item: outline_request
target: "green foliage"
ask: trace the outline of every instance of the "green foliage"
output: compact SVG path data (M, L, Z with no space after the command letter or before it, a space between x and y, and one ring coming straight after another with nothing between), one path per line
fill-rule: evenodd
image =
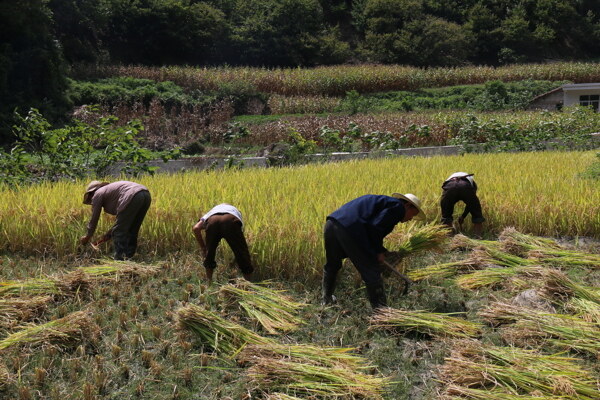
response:
M600 152L595 155L597 156L597 160L590 165L586 171L581 174L582 177L591 179L600 180Z
M119 127L117 117L102 117L93 126L78 120L63 128L52 129L50 123L34 108L24 117L17 114L16 119L20 122L14 128L17 140L10 153L2 153L0 168L0 182L11 183L22 183L46 180L54 181L67 178L72 179L85 177L89 175L100 176L104 175L109 167L118 162L122 162L121 172L135 175L143 172L152 173L155 168L148 165L148 161L160 157L165 161L178 155L177 150L157 154L141 147L135 137L142 128L138 121L131 121Z

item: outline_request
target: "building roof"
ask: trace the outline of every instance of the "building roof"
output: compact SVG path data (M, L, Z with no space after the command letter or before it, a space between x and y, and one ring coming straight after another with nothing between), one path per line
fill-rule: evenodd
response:
M533 98L530 102L531 103L535 102L537 100L542 98L559 91L562 91L564 86L561 86L550 91L537 96Z
M574 90L583 90L596 89L600 89L600 83L581 83L577 84L566 84L562 86L563 90L567 91Z

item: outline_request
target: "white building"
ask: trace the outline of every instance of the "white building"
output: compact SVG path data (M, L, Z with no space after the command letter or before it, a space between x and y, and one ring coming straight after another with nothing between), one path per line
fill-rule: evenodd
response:
M563 109L561 108L575 105L590 106L597 112L599 111L600 101L600 83L582 83L578 84L568 84L536 97L529 103L528 110L538 110L543 109L553 111Z

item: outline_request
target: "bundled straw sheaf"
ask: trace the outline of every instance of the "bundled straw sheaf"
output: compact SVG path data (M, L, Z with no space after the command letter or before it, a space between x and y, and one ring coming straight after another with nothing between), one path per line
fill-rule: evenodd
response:
M566 308L573 312L580 318L587 322L594 323L600 327L600 305L599 303L579 298L573 298L566 304Z
M179 328L188 330L195 334L202 343L217 352L221 352L228 356L233 356L237 353L247 344L262 344L273 343L270 339L265 338L250 330L236 323L227 320L221 317L216 313L200 306L190 304L177 310L177 319Z
M424 251L438 249L449 241L449 229L444 225L428 224L408 232L396 246L392 246L397 253L401 256L405 256Z
M485 397L489 398L506 398L510 399L515 397L500 397L504 395L527 395L533 397L540 395L550 399L554 396L565 399L593 400L598 398L598 383L590 372L581 367L575 358L555 355L545 355L533 350L528 350L511 347L501 347L486 345L474 340L461 340L456 343L441 369L440 378L447 386L446 395L460 395L470 398L478 399L482 392L477 391L471 392L471 389L485 390L492 388L498 397Z
M600 327L594 323L586 321L576 316L543 312L538 310L506 303L496 302L478 313L482 318L495 325L504 324L513 324L504 328L501 333L504 340L509 343L520 345L538 345L545 342L564 348L589 352L595 355L600 354L600 342L598 338L600 334Z
M288 395L283 393L278 393L268 394L263 398L266 400L302 400L301 398L293 396Z
M123 278L145 277L157 274L160 270L159 266L143 264L130 261L125 261L105 260L99 265L79 268L77 271L81 271L86 276L93 279L101 279L116 280Z
M270 334L277 334L281 332L289 332L297 329L299 325L305 322L295 314L301 308L306 304L295 302L291 297L283 295L283 291L271 289L264 284L257 284L251 283L244 279L238 279L234 283L225 285L220 288L219 292L225 296L234 300L231 305L241 308L249 318L257 322Z
M29 325L18 331L17 331L0 341L0 351L15 346L20 346L55 345L61 347L69 347L75 345L85 339L95 339L100 333L99 327L95 324L87 311L78 311L59 319L42 324L36 325Z
M565 397L561 395L547 395L539 394L536 392L524 395L516 394L507 390L497 389L477 389L464 387L451 384L448 385L444 394L440 396L440 400L458 400L463 399L486 400L565 400Z
M37 279L32 279L17 281L6 281L0 282L0 297L34 296L41 295L59 295L61 292L59 283L54 278L41 278Z
M475 337L481 334L482 325L460 318L453 316L460 313L445 314L422 311L413 311L401 310L387 307L378 309L370 319L371 329L387 329L400 332L416 332L436 337Z
M9 372L6 366L2 363L0 363L0 391L1 391L10 383L11 379L10 373Z
M499 242L495 241L484 240L474 239L469 237L462 234L457 234L452 237L449 248L451 250L471 250L478 247L489 247L500 248Z
M12 298L0 299L0 329L6 329L14 327L18 323L32 320L42 314L46 309L51 300L51 296L37 296L29 298Z
M526 257L530 250L543 248L559 250L563 248L555 240L548 238L523 234L512 227L506 227L500 234L498 240L503 251L523 257Z

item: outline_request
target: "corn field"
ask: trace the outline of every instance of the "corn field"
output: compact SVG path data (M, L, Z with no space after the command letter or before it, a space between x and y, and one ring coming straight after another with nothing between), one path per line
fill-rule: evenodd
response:
M456 68L431 68L425 69L395 65L366 65L321 67L309 69L275 69L240 67L233 68L229 67L201 68L169 66L165 67L121 66L81 66L73 73L76 78L85 79L115 76L125 76L162 81L172 81L180 86L202 90L216 90L222 83L241 82L250 83L262 92L287 96L318 95L341 96L352 89L362 93L397 90L414 90L426 87L439 87L463 84L477 84L492 80L515 81L528 79L562 81L567 80L577 83L598 81L600 77L600 63L564 62L563 63L510 65L501 67L472 66Z
M423 158L400 158L314 165L290 168L228 170L142 177L139 181L150 189L154 200L140 232L140 253L165 254L180 251L198 251L190 228L203 213L222 201L233 204L243 212L247 237L254 262L273 276L303 277L319 275L323 263L322 228L327 215L349 200L364 194L414 193L421 199L429 222L437 222L440 218L439 203L441 183L453 172L464 170L475 174L488 232L497 233L506 226L513 226L521 232L549 236L600 236L600 188L597 181L581 179L577 176L595 159L595 152L543 152L539 153L512 153ZM72 257L82 251L77 241L85 232L91 210L81 202L86 182L57 182L12 189L0 188L0 248L10 252ZM96 235L101 235L112 225L114 218L103 213ZM397 231L408 230L410 224L399 224ZM232 260L232 254L222 249L226 260ZM454 211L457 216L463 209L461 202Z

